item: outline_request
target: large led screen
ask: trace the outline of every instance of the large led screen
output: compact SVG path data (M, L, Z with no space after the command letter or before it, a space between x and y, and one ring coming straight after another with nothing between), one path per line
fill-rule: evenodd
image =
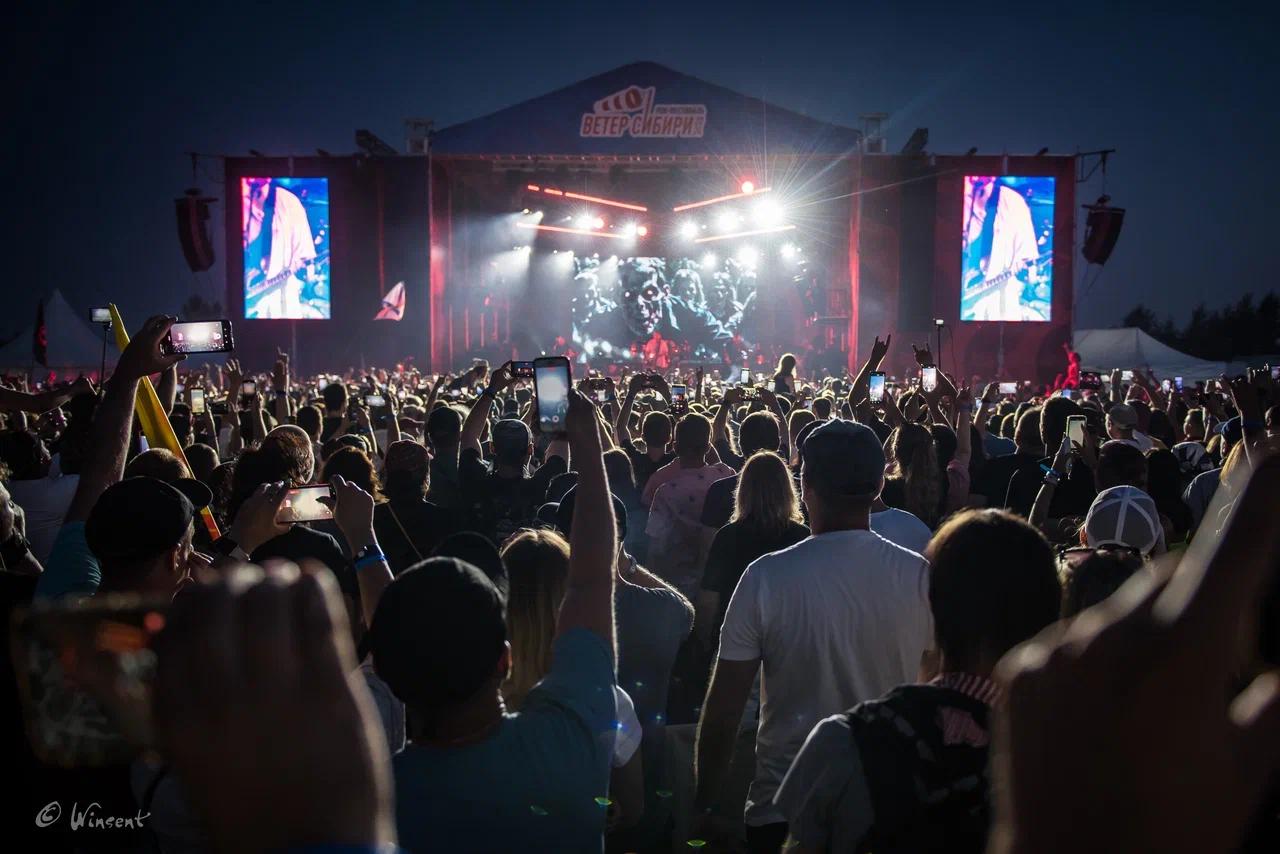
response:
M965 176L964 183L960 320L968 321L1050 321L1053 281L1052 258L1054 229L1055 179L1050 177L990 176Z
M331 295L329 241L329 190L327 178L246 177L241 179L243 265L244 273L244 318L249 319L329 319L331 315Z

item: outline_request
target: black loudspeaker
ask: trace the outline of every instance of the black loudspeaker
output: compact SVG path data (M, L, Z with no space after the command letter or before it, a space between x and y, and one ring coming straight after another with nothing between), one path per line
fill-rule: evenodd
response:
M1123 224L1125 209L1112 207L1100 200L1099 204L1085 206L1088 211L1085 236L1081 254L1089 263L1104 264L1110 256L1117 242Z
M179 238L186 261L193 272L201 272L209 269L213 266L215 259L214 251L208 231L209 204L218 200L202 196L197 188L187 189L185 196L175 200L176 218Z

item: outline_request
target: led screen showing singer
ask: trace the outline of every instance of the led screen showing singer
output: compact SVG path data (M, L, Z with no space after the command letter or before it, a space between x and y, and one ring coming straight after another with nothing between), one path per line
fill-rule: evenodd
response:
M241 179L241 197L244 286L244 318L249 319L329 319L331 315L329 240L329 191L327 178L246 177Z
M960 317L962 321L1047 321L1051 320L1055 185L1053 177L966 176L964 180L961 296Z

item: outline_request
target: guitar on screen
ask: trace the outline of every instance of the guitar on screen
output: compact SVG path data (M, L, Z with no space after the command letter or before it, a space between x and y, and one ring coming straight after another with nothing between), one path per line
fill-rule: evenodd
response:
M316 269L314 275L318 277L326 275L329 261L329 252L326 250L307 260L303 263L269 278L265 278L265 273L257 270L250 270L246 272L246 282L244 299L246 303L266 295L280 288L292 278L313 265Z

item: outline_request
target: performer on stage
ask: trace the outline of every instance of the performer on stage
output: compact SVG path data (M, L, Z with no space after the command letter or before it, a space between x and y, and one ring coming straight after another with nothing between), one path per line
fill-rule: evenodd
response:
M245 256L246 319L319 317L323 315L301 302L303 281L293 275L286 276L280 284L254 297L248 296L253 288L289 272L299 271L317 255L311 227L303 204L295 194L267 178L247 178L242 183L242 233Z
M1036 292L1035 266L1040 257L1036 232L1027 200L1016 190L1000 183L998 178L987 176L971 176L965 179L968 186L964 198L964 223L962 319L998 321L1048 320L1048 297Z

